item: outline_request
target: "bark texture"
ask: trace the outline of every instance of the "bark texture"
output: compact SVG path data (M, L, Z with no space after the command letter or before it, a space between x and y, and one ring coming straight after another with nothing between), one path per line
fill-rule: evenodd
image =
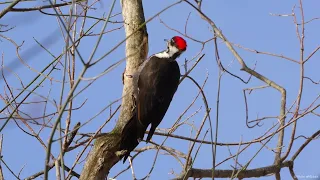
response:
M132 115L133 103L131 94L133 90L132 85L132 78L128 78L124 76L123 96L120 115L116 125L112 132L98 138L94 144L94 146L89 155L81 175L80 180L101 180L106 178L110 170L119 160L119 157L115 154L119 152L121 131ZM124 22L126 37L129 37L126 42L126 55L127 57L125 74L133 74L138 68L141 63L147 58L148 48L148 39L146 26L142 26L145 22L143 8L141 0L121 0L122 12Z

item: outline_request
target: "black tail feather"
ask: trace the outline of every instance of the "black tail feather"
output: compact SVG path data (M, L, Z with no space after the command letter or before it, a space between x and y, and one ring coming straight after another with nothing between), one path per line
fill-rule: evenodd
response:
M156 128L157 127L152 124L147 137L146 142L148 143L151 139L155 131Z
M138 145L139 143L139 139L143 139L146 128L139 122L135 113L134 114L125 126L122 132L121 138L120 147L121 150L125 150L127 151L123 156L123 164L130 155L130 152L134 150Z

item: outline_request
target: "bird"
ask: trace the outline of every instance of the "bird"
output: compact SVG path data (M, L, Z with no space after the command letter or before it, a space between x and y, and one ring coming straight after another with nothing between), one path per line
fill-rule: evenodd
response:
M186 40L179 36L175 36L168 40L167 41L167 49L161 52L155 54L150 57L141 64L133 75L129 75L129 77L133 78L133 97L135 106L131 117L123 129L121 134L120 147L121 150L125 150L120 159L123 158L123 164L129 156L131 151L132 151L138 146L139 142L143 140L145 132L149 125L151 125L146 141L148 143L151 139L157 127L160 123L165 115L169 107L173 97L178 87L180 78L180 69L176 60L187 48L187 44Z

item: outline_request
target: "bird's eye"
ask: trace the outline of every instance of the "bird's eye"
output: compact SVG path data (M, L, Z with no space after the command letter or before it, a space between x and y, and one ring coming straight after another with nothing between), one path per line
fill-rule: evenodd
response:
M170 44L171 45L173 46L175 43L173 39L171 39Z

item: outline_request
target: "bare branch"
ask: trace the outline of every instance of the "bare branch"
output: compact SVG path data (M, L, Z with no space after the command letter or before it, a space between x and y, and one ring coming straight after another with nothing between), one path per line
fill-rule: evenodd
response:
M2 17L8 13L13 7L21 1L22 0L16 0L14 1L2 11L0 13L0 19L2 19Z
M72 2L72 1L59 4L46 5L42 6L35 7L29 8L12 8L11 7L10 12L23 12L36 11L46 9L60 7L64 6L71 5L74 3L77 3L82 1L83 0L78 0L74 2Z
M273 165L259 168L243 170L237 174L236 178L242 179L245 178L249 178L266 176L274 174L279 171L279 169L292 166L294 162L290 161L286 161L277 166L278 165ZM181 175L173 180L185 180L189 178L189 177L196 178L211 178L212 176L212 170L210 169L200 169L192 168L192 169L188 171L188 173L179 174ZM231 176L234 170L226 170L216 169L214 173L215 174L215 178L231 178Z

